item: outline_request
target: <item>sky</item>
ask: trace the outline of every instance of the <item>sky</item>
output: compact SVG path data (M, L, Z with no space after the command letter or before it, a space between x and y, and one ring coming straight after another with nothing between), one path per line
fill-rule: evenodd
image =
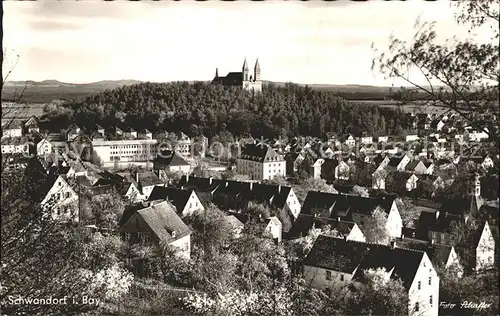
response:
M156 82L204 80L212 80L217 67L221 76L233 71L240 71L245 57L252 67L258 57L263 80L312 84L353 84L386 86L403 84L397 81L384 79L382 75L373 72L371 66L374 55L372 43L381 50L387 49L390 35L410 41L415 31L414 24L419 15L422 21L436 21L436 30L441 36L463 38L467 37L467 29L456 24L454 18L455 8L447 1L428 2L424 1L373 1L358 3L342 0L332 3L315 1L307 2L280 1L223 3L218 1L201 2L136 2L120 1L108 2L88 0L78 1L43 1L5 1L3 22L5 63L4 74L16 64L7 80L55 80L74 83L87 83L96 81L129 79ZM425 83L421 77L416 80Z

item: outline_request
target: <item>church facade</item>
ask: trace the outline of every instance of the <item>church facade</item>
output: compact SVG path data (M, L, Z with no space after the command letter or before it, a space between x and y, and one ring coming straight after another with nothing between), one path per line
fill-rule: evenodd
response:
M216 73L214 79L212 80L212 84L220 84L226 86L237 86L241 87L245 90L256 92L262 92L261 70L258 59L257 59L255 64L253 73L250 72L246 58L245 59L242 68L242 72L232 72L228 73L225 77L220 77L218 73L218 68L216 69Z

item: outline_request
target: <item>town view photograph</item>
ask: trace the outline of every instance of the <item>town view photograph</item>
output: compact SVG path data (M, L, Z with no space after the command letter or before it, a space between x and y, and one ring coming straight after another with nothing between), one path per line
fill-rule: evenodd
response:
M2 1L1 174L0 315L166 316L189 315L236 316L332 316L336 315L499 316L499 83L499 0L451 1L179 1L40 1Z

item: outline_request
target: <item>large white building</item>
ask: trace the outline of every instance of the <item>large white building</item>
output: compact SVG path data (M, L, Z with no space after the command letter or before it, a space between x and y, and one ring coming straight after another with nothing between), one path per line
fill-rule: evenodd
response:
M145 162L153 160L158 155L158 142L154 139L146 139L142 140L136 139L130 140L115 140L111 141L101 140L96 140L92 141L92 147L103 163L118 162Z
M249 144L242 148L241 156L237 160L237 173L249 176L251 180L269 180L278 175L284 177L286 174L286 162L283 156L278 153L268 145L261 145Z

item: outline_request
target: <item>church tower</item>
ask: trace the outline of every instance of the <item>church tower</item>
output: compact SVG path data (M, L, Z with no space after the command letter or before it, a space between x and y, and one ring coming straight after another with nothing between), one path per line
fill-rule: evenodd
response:
M260 76L261 72L260 65L258 59L259 58L257 58L254 69L254 75L255 81L260 81Z
M250 80L249 69L246 58L245 57L244 63L242 67L243 81L248 81Z

